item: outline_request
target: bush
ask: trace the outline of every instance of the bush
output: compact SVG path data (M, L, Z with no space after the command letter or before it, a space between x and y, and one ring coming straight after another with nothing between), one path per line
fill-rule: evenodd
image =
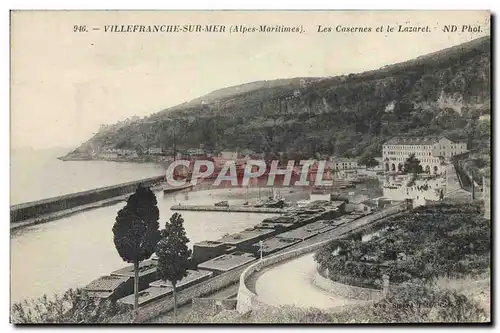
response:
M321 271L328 270L330 279L339 282L362 287L381 288L381 278L383 274L388 274L392 283L400 283L416 278L429 281L439 276L454 277L458 278L468 275L477 275L488 269L490 262L490 226L480 215L480 208L475 205L460 205L440 204L433 206L420 207L410 212L392 218L380 225L379 235L366 242L361 242L359 233L350 236L346 239L334 240L318 251L315 256ZM397 257L401 252L405 255L399 261Z
M11 312L11 321L15 324L28 324L45 323L49 324L56 323L102 323L107 319L115 315L127 312L129 308L112 301L96 298L89 297L80 289L75 290L71 289L60 295L55 295L52 299L45 295L37 299L31 299L12 305Z

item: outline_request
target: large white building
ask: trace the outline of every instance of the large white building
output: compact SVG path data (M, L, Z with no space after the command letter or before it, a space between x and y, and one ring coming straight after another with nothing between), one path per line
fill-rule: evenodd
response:
M451 157L461 154L467 151L467 147L465 143L456 143L444 137L395 137L386 142L383 146L382 156L384 169L386 171L402 171L406 160L412 153L419 161L424 171L435 174L440 173L444 170L444 166Z

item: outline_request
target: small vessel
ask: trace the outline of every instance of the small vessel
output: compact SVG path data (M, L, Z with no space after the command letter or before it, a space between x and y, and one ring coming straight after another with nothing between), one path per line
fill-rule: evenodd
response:
M257 202L255 205L254 203L254 207L259 208L264 206L265 202L266 201L261 201Z
M283 208L285 205L285 203L283 199L271 199L265 203L264 206L268 208Z
M229 207L228 201L222 201L215 203L215 206L220 207Z

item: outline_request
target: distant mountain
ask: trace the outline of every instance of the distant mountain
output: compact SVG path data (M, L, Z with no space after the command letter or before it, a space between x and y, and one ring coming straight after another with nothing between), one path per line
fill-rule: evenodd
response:
M466 141L471 148L484 148L490 140L489 125L478 118L482 115L490 113L490 37L488 36L404 62L357 74L320 78L301 78L260 81L221 89L186 103L159 112L145 118L132 120L104 128L66 157L84 156L93 150L107 148L132 149L141 152L150 147L170 148L173 144L173 132L177 133L176 144L179 148L197 148L202 146L207 150L219 151L225 149L249 149L260 152L277 152L298 153L311 156L317 153L367 157L379 155L382 143L388 138L397 135L446 135L449 139Z

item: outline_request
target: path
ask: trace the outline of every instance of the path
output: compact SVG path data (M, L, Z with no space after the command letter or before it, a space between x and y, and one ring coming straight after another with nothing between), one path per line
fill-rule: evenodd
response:
M347 304L359 303L359 301L347 299L342 297L333 295L314 286L312 281L316 268L316 264L313 253L311 253L263 270L256 278L255 285L255 291L261 301L269 305L292 305L305 308L312 307L322 309L328 309Z

